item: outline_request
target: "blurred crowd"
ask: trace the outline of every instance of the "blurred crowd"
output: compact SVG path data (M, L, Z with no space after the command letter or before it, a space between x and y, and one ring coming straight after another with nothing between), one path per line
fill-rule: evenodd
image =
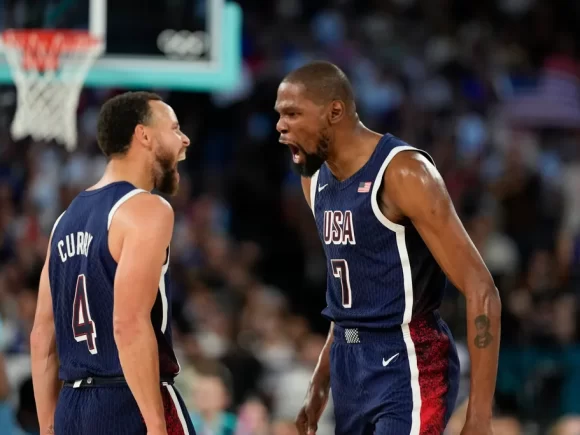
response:
M295 435L292 422L301 404L329 325L320 315L325 299L326 263L311 214L303 198L299 180L289 169L289 156L277 140L273 107L279 80L293 68L313 59L328 59L346 70L354 85L360 117L369 128L392 133L432 154L445 180L460 217L494 277L503 301L501 350L495 409L498 434L531 434L576 435L580 433L580 354L577 315L580 278L580 55L580 3L575 0L496 0L467 2L460 0L238 0L244 11L243 74L235 90L196 94L156 90L175 108L184 130L192 139L188 160L183 162L180 193L170 200L177 214L170 271L176 297L173 302L175 343L183 370L177 381L200 435ZM13 87L0 88L0 320L0 433L32 433L38 431L30 379L28 335L33 321L39 274L53 222L77 193L98 180L106 163L95 142L96 120L101 103L121 89L85 89L79 102L79 149L70 155L54 143L13 142L8 134L16 100ZM469 391L469 361L465 344L465 311L463 298L450 286L441 311L458 341L464 383L448 434L459 434ZM319 435L333 434L332 402L319 424ZM19 5L25 15L25 1L13 0L7 7Z

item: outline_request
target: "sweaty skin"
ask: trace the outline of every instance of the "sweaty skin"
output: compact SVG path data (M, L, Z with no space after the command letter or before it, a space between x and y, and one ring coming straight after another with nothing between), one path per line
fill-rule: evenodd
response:
M491 433L490 423L497 371L499 348L501 305L498 292L490 274L477 250L471 241L456 213L441 176L433 165L420 153L413 151L404 151L395 156L385 171L382 188L379 194L379 204L381 211L390 221L401 224L411 224L415 226L436 260L449 279L467 298L467 325L471 363L471 385L466 427L462 433ZM330 374L329 353L333 337L331 329L311 382L311 389L316 389L321 397L327 399ZM322 412L323 408L314 412L304 408L296 421L301 434L310 434ZM306 200L310 206L310 178L302 177L302 186ZM488 324L486 335L481 339L481 328L478 324Z
M468 422L491 419L493 398L497 373L500 338L501 302L492 278L479 253L470 239L455 211L442 178L434 166L421 153L406 151L398 154L389 165L384 177L380 204L381 210L385 216L394 222L402 222L406 216L414 225L436 260L449 279L466 298L468 343L471 362L471 387L469 404L467 414ZM479 340L478 323L484 321L488 326L487 334L483 340Z
M413 225L448 278L464 294L467 304L467 326L471 364L471 385L467 418L462 434L492 434L491 412L497 372L499 346L501 301L490 274L457 215L442 178L434 166L420 152L405 149L392 159L384 173L382 186L377 199L380 210L391 222L406 226ZM292 155L292 166L302 177L302 186L307 201L310 205L310 178L324 163L337 180L342 181L352 176L368 162L382 136L364 126L357 115L354 93L347 77L338 67L327 62L312 62L289 73L279 85L274 109L280 114L276 127L280 135L279 141L288 147ZM316 368L302 409L298 415L297 426L301 434L314 433L320 415L326 403L330 373L329 355L333 325Z
M114 336L126 381L135 398L146 425L149 435L167 435L166 424L160 388L158 345L151 321L151 310L155 300L161 272L173 230L173 211L170 205L159 196L143 192L126 201L115 213L108 234L109 250L118 265L114 285L114 309L113 322ZM97 189L119 181L126 181L143 190L150 191L156 188L164 193L175 193L179 180L177 162L185 159L186 150L190 143L189 138L182 133L173 109L163 101L149 100L150 114L148 122L136 124L127 152L123 155L111 155L103 177L90 190ZM51 246L50 242L40 280L36 313L30 339L33 386L41 434L54 434L55 412L62 383L58 377L59 363L48 266Z
M126 381L138 405L149 432L156 430L160 433L164 433L166 424L162 398L160 390L160 377L158 345L151 321L151 312L158 293L158 285L166 255L166 250L171 240L174 220L172 207L159 196L146 193L141 193L130 199L117 210L112 221L109 233L109 243L111 254L118 264L115 277L114 290L113 328L120 361Z

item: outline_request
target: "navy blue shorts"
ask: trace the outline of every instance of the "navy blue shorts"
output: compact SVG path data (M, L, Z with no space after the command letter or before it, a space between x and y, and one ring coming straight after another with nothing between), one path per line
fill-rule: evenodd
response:
M147 430L136 402L130 390L127 385L105 385L100 386L76 388L65 386L60 393L55 414L55 435L147 435ZM171 385L164 383L161 387L168 435L196 435L189 415L181 397L175 388Z
M353 329L334 327L334 340L331 350L331 388L334 405L337 435L441 435L454 409L459 385L459 362L455 345L448 327L436 314L414 320L410 324L388 331Z

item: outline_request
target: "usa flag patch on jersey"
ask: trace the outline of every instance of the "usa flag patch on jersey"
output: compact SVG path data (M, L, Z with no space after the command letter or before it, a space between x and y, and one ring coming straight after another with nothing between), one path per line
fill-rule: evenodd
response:
M368 193L370 190L372 183L370 182L361 182L359 184L357 192L362 193Z

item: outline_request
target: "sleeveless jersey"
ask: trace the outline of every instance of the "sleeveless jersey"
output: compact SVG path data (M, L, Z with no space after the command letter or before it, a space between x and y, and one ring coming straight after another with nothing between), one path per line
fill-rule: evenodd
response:
M108 245L108 231L115 212L125 201L137 194L150 194L126 182L117 182L95 190L82 192L76 197L54 225L50 247L49 275L56 332L57 350L60 363L59 376L62 380L72 381L89 377L115 377L123 374L113 333L113 317L114 283L117 264L110 253ZM179 371L179 365L172 347L170 291L170 284L168 275L169 251L168 246L166 261L162 268L157 297L151 312L151 319L157 340L160 362L161 376L175 376Z
M389 221L380 211L378 199L383 181L383 176L389 163L398 152L416 150L426 155L433 162L428 154L410 146L392 135L387 134L381 138L371 157L363 167L347 180L339 181L333 176L326 164L311 178L311 204L319 234L327 257L327 306L323 311L324 316L338 325L347 328L362 328L381 329L407 325L415 315L427 314L439 308L447 281L445 276L415 228L411 223L403 225Z

